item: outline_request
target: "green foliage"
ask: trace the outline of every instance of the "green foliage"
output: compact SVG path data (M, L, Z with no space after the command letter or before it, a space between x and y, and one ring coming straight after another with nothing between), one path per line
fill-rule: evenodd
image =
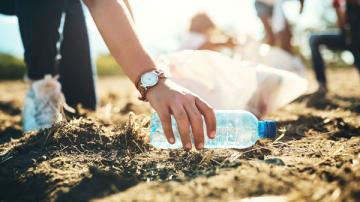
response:
M16 57L11 55L5 54L0 53L0 80L4 80L21 79L23 78L26 72L26 67L22 59ZM98 58L96 62L97 68L97 74L100 76L123 75L122 68L118 65L113 57L109 55L103 55L99 57Z
M96 62L97 68L97 73L99 76L103 76L120 75L124 75L124 74L121 67L118 65L114 58L110 55L102 55L98 57Z
M23 60L7 54L0 54L0 78L1 80L8 79L21 79L24 75L26 71L25 65L23 61Z

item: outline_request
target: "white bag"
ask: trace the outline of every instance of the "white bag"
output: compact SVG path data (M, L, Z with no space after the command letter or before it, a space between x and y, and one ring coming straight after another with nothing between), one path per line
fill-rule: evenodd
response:
M301 76L305 76L305 66L299 58L294 56L283 50L281 48L269 46L268 44L263 44L255 40L250 37L246 37L241 45L236 48L235 53L235 58L237 59L250 61L255 63L262 64L279 69L288 71L293 72Z
M158 61L166 64L163 69L169 78L180 85L190 90L206 101L216 109L236 110L241 109L249 111L260 117L290 102L307 91L307 80L293 73L286 71L277 69L263 65L252 64L248 62L242 62L239 60L232 59L219 53L210 51L183 51L161 56Z

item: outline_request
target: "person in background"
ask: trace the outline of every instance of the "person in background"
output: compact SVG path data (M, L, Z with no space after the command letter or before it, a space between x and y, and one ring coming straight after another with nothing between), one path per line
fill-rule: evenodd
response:
M222 31L220 28L218 28L211 18L205 13L198 13L192 17L190 24L189 29L188 37L181 46L179 50L187 50L185 49L194 50L209 50L218 51L223 48L234 48L236 45L236 39Z
M360 72L360 0L333 0L333 6L337 15L338 26L340 30L336 32L324 33L319 33L311 35L309 40L311 51L313 68L315 72L319 87L318 92L322 93L326 93L328 90L327 85L327 81L325 73L325 64L320 52L320 46L325 45L330 49L337 50L350 50L354 57L354 64Z
M266 43L272 46L278 45L284 50L291 54L293 54L291 47L291 41L292 35L289 24L284 15L282 8L283 0L255 0L255 7L257 14L261 21L264 27L265 33ZM300 12L304 11L303 10L304 0L300 0L301 5Z
M24 58L27 69L27 78L30 84L30 88L25 98L23 116L23 129L25 132L42 128L52 125L57 118L58 104L67 102L70 106L75 107L79 104L88 109L95 110L97 103L94 78L94 71L90 53L89 41L83 8L80 0L4 0L0 2L0 12L9 15L16 15L18 19L19 27L24 50ZM59 81L54 77L59 74Z
M26 95L23 113L23 129L25 132L48 127L55 123L59 117L58 112L61 107L69 105L75 107L79 104L86 109L95 110L97 105L97 100L95 86L95 79L96 75L92 64L88 33L83 8L80 0L2 0L0 3L0 13L8 15L16 15L18 19L19 27L24 50L24 58L27 68L27 77L30 82L30 88ZM70 107L66 108L71 111ZM129 6L128 0L126 3Z

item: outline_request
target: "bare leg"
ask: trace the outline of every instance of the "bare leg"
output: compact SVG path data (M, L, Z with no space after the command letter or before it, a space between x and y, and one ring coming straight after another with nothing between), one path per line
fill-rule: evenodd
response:
M275 44L275 37L271 26L270 19L271 21L270 17L265 16L261 16L260 18L263 24L265 30L266 36L266 43L272 46L276 45Z
M286 20L285 23L285 29L278 33L276 33L276 40L279 44L281 48L291 54L293 54L291 46L291 41L292 35L291 31L290 26Z

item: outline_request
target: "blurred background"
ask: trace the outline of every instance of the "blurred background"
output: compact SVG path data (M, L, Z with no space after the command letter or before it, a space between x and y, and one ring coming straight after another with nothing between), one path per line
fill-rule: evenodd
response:
M254 0L153 0L149 1L141 0L130 0L137 29L144 44L153 56L177 50L184 39L188 28L191 17L198 12L206 12L222 30L238 35L247 34L261 40L264 35L263 27L255 12ZM299 14L300 4L298 1L289 1L283 4L286 16L291 24L294 36L292 42L295 50L301 54L305 60L309 59L308 38L309 34L313 32L336 29L336 15L331 6L331 0L314 0L310 1L306 1L304 11L302 15ZM23 51L17 23L17 18L3 15L0 15L0 79L21 79L25 71L25 67L22 60ZM121 70L110 55L95 26L89 13L86 10L86 16L90 37L91 48L94 62L96 62L99 76L121 74ZM325 59L330 62L332 67L342 66L347 66L353 63L353 57L351 53L346 51L338 53L333 53L329 51L323 50Z

